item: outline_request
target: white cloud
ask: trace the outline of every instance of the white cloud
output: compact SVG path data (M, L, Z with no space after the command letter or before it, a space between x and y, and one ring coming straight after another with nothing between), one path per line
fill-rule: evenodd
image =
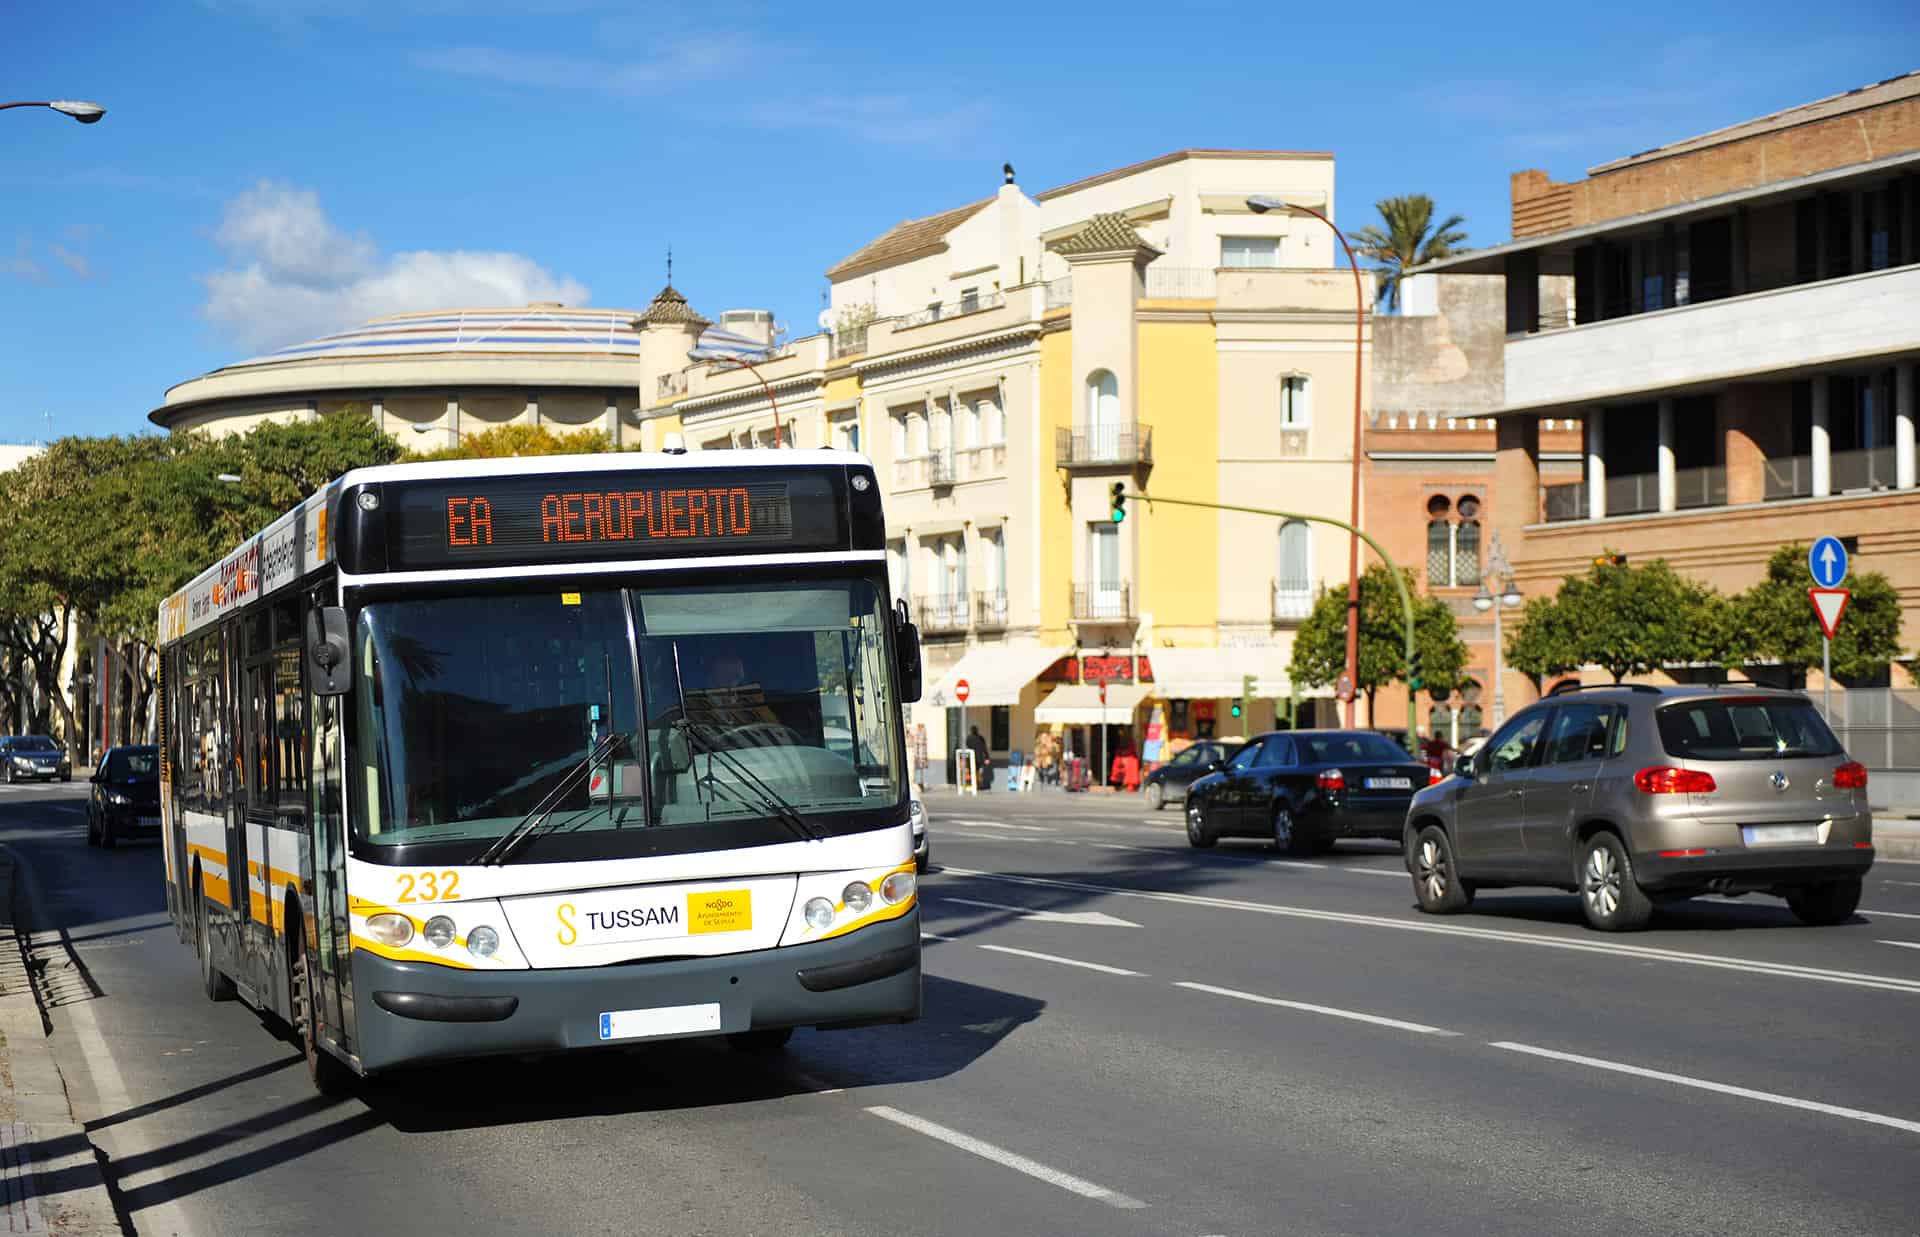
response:
M576 280L552 274L532 259L515 253L471 251L406 251L383 256L369 235L347 233L329 219L313 191L265 180L231 200L215 236L234 264L202 277L208 293L201 314L235 343L252 350L264 351L347 328L383 314L476 305L522 305L536 300L584 304L589 290Z
M753 40L728 32L674 37L659 41L656 52L645 58L599 58L543 54L481 46L456 46L417 53L413 58L418 67L520 87L584 90L620 97L636 97L677 85L719 78L764 58Z
M47 275L41 264L32 257L32 243L27 237L21 237L18 241L14 255L10 257L0 257L0 275L36 283L48 283Z
M57 242L50 244L49 248L54 257L76 276L81 279L87 279L92 273L91 265L87 257Z

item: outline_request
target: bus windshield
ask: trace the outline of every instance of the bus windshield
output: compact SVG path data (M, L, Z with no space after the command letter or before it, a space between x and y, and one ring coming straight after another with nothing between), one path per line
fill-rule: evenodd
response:
M357 616L355 648L358 757L365 796L356 831L373 845L496 839L554 798L554 811L540 834L693 828L712 823L890 807L904 784L895 737L884 595L873 581L858 579L570 591L371 602ZM611 735L615 738L601 766L568 778ZM537 840L521 856L539 859Z

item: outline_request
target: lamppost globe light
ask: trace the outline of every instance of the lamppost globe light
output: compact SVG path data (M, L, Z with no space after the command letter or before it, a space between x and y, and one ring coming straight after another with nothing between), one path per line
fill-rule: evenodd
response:
M71 117L83 124L94 124L104 117L106 110L102 105L88 101L66 100L56 100L48 102L47 106Z
M1494 598L1483 581L1478 592L1472 599L1472 604L1476 611L1484 613L1493 608Z
M1524 599L1519 589L1509 580L1506 588L1500 598L1502 605L1508 608L1518 608Z

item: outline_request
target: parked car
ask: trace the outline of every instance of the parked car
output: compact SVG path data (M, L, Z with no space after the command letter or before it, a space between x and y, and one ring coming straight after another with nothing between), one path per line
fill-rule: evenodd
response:
M150 744L109 748L91 779L91 789L87 809L87 840L89 844L112 849L120 839L142 834L158 835L161 830L157 747Z
M1308 731L1271 732L1251 739L1217 771L1195 780L1185 799L1187 838L1194 848L1209 848L1221 837L1260 837L1270 839L1276 849L1291 856L1322 851L1341 838L1398 838L1414 794L1439 775L1381 735L1368 731Z
M1169 801L1183 802L1188 788L1195 780L1221 767L1246 742L1240 738L1197 740L1170 760L1150 771L1143 780L1143 789L1148 806L1158 811Z
M1781 895L1803 923L1841 923L1853 914L1874 855L1865 768L1851 759L1805 695L1742 685L1718 688L1630 686L1571 689L1527 707L1502 726L1475 755L1458 761L1454 776L1416 796L1403 835L1405 859L1421 909L1435 914L1462 911L1480 889L1538 885L1577 892L1586 921L1598 930L1619 931L1643 927L1656 903L1708 893Z
M921 873L926 873L930 860L930 845L927 829L927 819L924 804L918 786L911 786L910 818L912 827L913 847L916 870Z
M52 738L44 735L16 735L0 740L0 780L11 783L23 780L71 781L71 761L64 748Z

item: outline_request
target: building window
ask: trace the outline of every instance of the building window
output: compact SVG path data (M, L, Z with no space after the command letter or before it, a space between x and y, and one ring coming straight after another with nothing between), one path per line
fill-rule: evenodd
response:
M1310 530L1305 521L1289 520L1282 524L1279 530L1278 557L1276 572L1276 600L1307 601L1311 597Z
M1094 609L1090 613L1096 617L1118 617L1121 613L1122 584L1119 551L1119 528L1108 520L1090 524L1089 572Z
M977 311L980 306L980 299L978 286L962 289L960 296L960 312L964 314Z
M1003 753L1010 749L1010 706L990 706L989 747L992 752Z
M1220 265L1225 268L1275 268L1279 266L1279 237L1222 236L1221 241L1221 256Z
M831 423L832 442L835 448L844 451L856 452L860 449L859 440L859 427L857 417L850 413L833 419Z
M986 445L999 445L1005 442L1005 426L1001 411L993 399L981 399L974 408L981 428L982 440Z
M1089 458L1105 460L1120 458L1121 424L1117 379L1110 371L1098 370L1089 376L1087 383L1086 429L1085 433Z
M1452 585L1452 553L1451 522L1444 518L1430 520L1427 527L1427 571L1429 587L1448 587Z
M1456 505L1443 495L1432 495L1427 502L1427 571L1429 587L1471 587L1481 579L1479 511L1481 502L1475 495L1463 495Z
M1311 403L1310 380L1306 375L1291 374L1283 377L1281 385L1281 426L1288 429L1304 429L1311 425Z

